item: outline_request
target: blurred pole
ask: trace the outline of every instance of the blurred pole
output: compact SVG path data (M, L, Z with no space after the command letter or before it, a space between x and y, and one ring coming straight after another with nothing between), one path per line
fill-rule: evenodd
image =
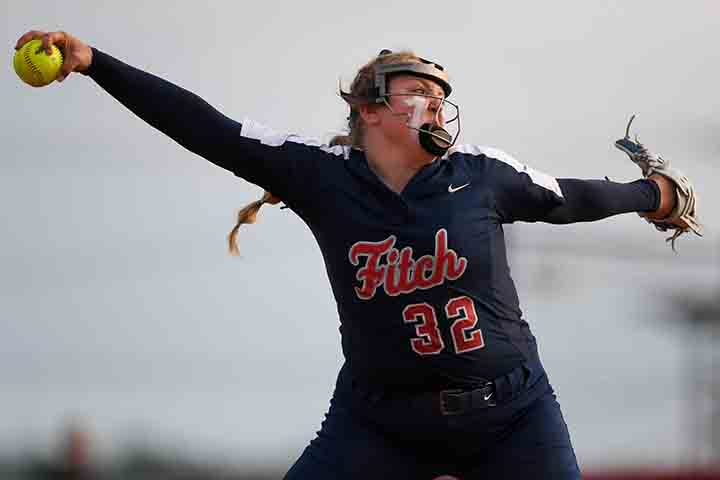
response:
M83 423L78 420L74 420L68 423L64 436L61 456L60 461L60 469L63 473L62 478L77 480L89 480L95 478L92 466L92 449L90 435L88 430Z
M720 320L720 308L718 305L718 296L715 299L715 310L713 314L713 318L710 323L711 333L710 331L711 346L710 353L711 357L708 371L710 387L710 397L711 401L709 406L710 420L710 430L709 434L711 449L711 457L710 461L715 465L720 465L720 379L718 376L717 366L720 365L718 361L720 341L720 327L718 323Z
M675 297L675 303L679 310L683 313L679 319L688 334L686 361L684 376L687 380L683 386L687 389L686 398L690 428L691 461L698 466L720 465L720 379L717 374L718 358L720 347L720 288L710 292L695 292Z

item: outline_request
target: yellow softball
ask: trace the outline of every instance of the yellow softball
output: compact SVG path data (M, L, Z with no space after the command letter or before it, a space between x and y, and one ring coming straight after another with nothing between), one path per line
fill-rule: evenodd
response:
M57 76L63 63L63 57L61 51L54 45L51 46L52 53L48 54L42 47L42 41L38 39L34 39L24 44L15 54L13 63L14 69L17 74L22 81L34 87L41 87L50 84Z

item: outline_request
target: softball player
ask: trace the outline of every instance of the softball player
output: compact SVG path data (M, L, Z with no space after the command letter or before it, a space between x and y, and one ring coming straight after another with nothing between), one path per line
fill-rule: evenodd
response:
M74 70L85 74L142 119L193 152L272 193L262 200L280 199L307 223L320 246L339 314L345 361L321 429L286 475L286 479L431 479L448 474L463 479L577 479L581 476L560 408L538 356L536 341L522 315L506 257L502 225L518 221L564 223L592 221L627 212L642 212L650 218L665 218L676 202L675 190L666 178L657 176L624 184L601 180L557 179L526 166L500 150L474 145L456 145L460 121L459 108L447 100L452 88L442 66L407 52L382 52L359 71L349 91L340 94L350 107L350 136L335 139L333 148L292 134L278 133L249 119L231 121L191 92L126 64L65 33L31 31L21 37L16 47L35 37L62 47L66 58L60 81ZM240 217L239 222L251 220L261 201Z

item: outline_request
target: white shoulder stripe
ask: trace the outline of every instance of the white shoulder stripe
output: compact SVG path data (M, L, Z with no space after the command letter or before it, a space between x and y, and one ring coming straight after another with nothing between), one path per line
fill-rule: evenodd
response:
M555 177L534 169L520 162L510 155L503 151L495 148L469 144L464 144L451 148L446 155L448 156L455 152L476 155L484 155L502 162L512 167L520 173L526 173L531 179L533 183L554 192L558 196L563 197L560 187Z
M251 139L258 140L265 145L273 147L278 147L287 142L297 143L317 148L325 152L339 156L343 156L347 159L350 151L349 147L339 146L330 147L322 143L316 139L302 137L298 135L290 133L283 133L275 131L264 125L247 118L243 118L241 122L241 136Z

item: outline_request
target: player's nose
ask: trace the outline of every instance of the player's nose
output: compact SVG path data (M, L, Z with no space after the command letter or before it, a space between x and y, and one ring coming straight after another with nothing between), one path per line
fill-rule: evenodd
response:
M429 103L429 107L436 110L442 107L444 100L442 97L438 97L432 96L433 97L428 97Z
M443 108L444 99L442 97L438 97L432 96L433 97L428 97L428 108L432 110L433 111L437 111Z
M430 105L429 111L432 115L432 121L437 124L442 126L446 124L446 119L442 101L439 101Z

